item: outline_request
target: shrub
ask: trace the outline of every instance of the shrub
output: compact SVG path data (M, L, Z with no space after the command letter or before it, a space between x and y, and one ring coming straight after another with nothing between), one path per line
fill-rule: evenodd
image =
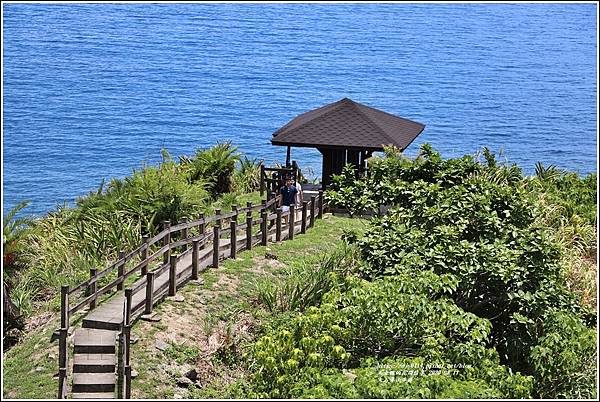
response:
M491 340L502 361L518 372L534 373L530 352L541 341L539 328L545 325L547 310L558 310L576 316L589 327L595 326L595 317L591 310L582 306L576 295L568 290L563 268L564 256L574 250L579 256L589 251L596 233L595 222L595 180L539 167L537 178L525 178L516 166L500 165L486 148L483 153L486 162L481 163L471 156L445 160L426 144L417 159L410 161L393 152L388 152L385 158L377 159L371 164L369 176L356 180L349 173L338 179L339 187L328 195L339 200L343 194L366 193L370 201L360 201L362 205L394 205L394 209L385 217L373 219L365 235L358 243L364 260L370 262L362 267L361 276L374 281L380 277L414 273L430 269L440 275L451 274L458 280L452 299L460 307L492 322ZM578 193L572 197L581 203L576 206L569 202L571 192Z
M251 367L255 368L252 380L252 389L258 397L296 398L383 397L406 398L422 393L422 397L452 395L467 397L473 395L521 397L529 395L531 382L529 378L511 374L510 370L499 365L498 354L487 347L490 325L488 321L464 312L446 297L457 284L451 275L440 276L428 271L418 274L384 277L371 282L351 277L346 278L345 289L335 289L326 294L320 307L309 307L304 314L294 317L258 340L251 351ZM389 363L385 358L390 355L419 358L440 365L461 364L466 370L459 370L444 380L446 386L439 386L433 377L428 380L420 379L417 384L383 385L385 378L374 378L373 362ZM353 383L345 375L344 369L354 370L354 376L358 376ZM484 382L491 391L474 392Z
M282 279L267 279L260 281L257 285L258 298L271 312L304 311L307 307L319 305L324 294L339 284L339 275L343 275L356 270L359 262L358 248L348 245L344 242L338 249L333 252L321 255L316 263L307 263L300 266L291 266Z
M536 381L536 389L540 398L549 399L561 398L574 399L578 398L596 399L597 395L596 384L597 343L596 331L586 327L582 321L572 314L552 310L544 322L543 334L538 343L533 349L531 355Z

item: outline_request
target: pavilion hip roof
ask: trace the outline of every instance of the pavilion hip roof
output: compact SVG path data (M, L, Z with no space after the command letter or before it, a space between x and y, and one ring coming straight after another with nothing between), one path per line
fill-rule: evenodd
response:
M383 150L383 145L394 145L403 150L426 128L423 124L393 115L353 101L347 98L338 101L299 115L274 133L271 141L273 145L284 145L302 147L331 148L352 148L378 151Z

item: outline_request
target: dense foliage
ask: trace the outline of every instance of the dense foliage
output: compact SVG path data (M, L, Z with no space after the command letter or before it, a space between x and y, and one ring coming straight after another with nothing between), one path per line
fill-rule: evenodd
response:
M506 367L500 366L497 353L487 345L491 327L489 321L465 312L454 304L447 296L455 291L457 281L450 275L439 276L428 271L417 274L405 274L380 278L371 282L351 276L340 278L339 286L327 293L319 307L312 307L258 340L252 351L252 362L258 369L253 381L253 391L260 397L295 398L319 398L350 397L354 398L459 397L526 397L530 395L531 379L511 372ZM398 381L390 381L389 376L396 376ZM350 377L345 369L354 369Z
M371 220L364 234L344 236L354 245L344 251L360 256L310 268L260 289L261 300L272 311L284 311L248 351L247 360L251 374L247 381L238 382L231 390L232 396L290 398L464 398L595 397L596 354L595 313L579 293L571 292L568 281L570 265L565 263L567 255L581 259L595 253L596 213L596 175L583 177L538 165L536 177L525 177L517 166L500 164L488 150L483 150L483 162L472 156L445 160L427 144L417 159L411 161L390 147L384 157L370 162L368 176L359 178L350 165L334 178L334 189L327 194L332 202L356 215L386 206L390 212Z
M349 168L337 179L338 189L329 193L331 198L349 208L357 208L346 201L346 193L358 191L366 201L357 207L365 210L380 205L392 205L393 209L385 216L373 220L370 228L358 244L368 264L360 271L361 277L370 278L429 270L438 274L451 274L459 281L452 298L457 306L480 317L489 319L492 325L491 340L502 361L514 370L536 376L536 394L555 397L560 394L546 394L548 387L546 374L532 358L532 349L545 340L552 339L549 331L561 327L546 325L551 316L587 324L578 332L565 333L567 343L586 343L595 325L595 315L567 288L561 258L568 248L578 247L583 254L595 248L596 175L581 179L576 175L558 172L555 168L544 169L538 164L538 174L533 178L524 177L516 166L499 166L490 152L484 151L485 163L480 163L472 157L444 160L428 146L423 146L421 157L411 162L391 150L386 157L371 164L369 177L359 180L357 185L350 183L353 172ZM575 236L571 236L566 243L558 243L556 232L573 231L573 222L583 222L589 224ZM588 361L590 349L583 347L569 350L581 361ZM562 212L552 220L547 218L558 209ZM593 381L588 381L586 388L592 391L595 386ZM551 311L561 311L562 315L550 315ZM543 195L547 203L539 202Z
M177 163L164 149L161 162L157 166L145 165L123 179L112 178L107 185L102 184L99 189L77 199L74 207L61 206L38 219L27 219L15 216L26 204L19 205L15 210L5 216L3 232L4 256L4 277L10 290L10 299L18 313L27 316L33 312L34 303L51 299L57 304L57 290L63 282L73 284L84 280L89 273L89 268L101 266L115 259L120 250L131 250L139 245L143 234L156 234L162 227L162 221L180 222L183 217L194 219L201 213L212 214L214 206L229 208L240 194L258 190L259 183L255 179L260 164L255 160L241 159L232 144L224 143L209 149L198 149L193 157L182 156ZM241 190L237 193L230 192L237 189Z

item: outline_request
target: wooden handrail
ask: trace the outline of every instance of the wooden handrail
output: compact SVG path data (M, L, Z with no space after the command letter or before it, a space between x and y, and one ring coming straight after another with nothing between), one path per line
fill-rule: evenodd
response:
M151 239L144 235L141 245L128 253L120 252L121 257L99 273L95 268L90 269L90 278L71 289L66 285L61 288L61 343L59 347L60 360L59 365L59 397L66 397L66 382L67 330L71 316L89 304L92 309L99 297L107 293L115 287L122 287L126 279L141 269L143 277L137 281L134 287L127 290L130 299L124 303L124 312L131 314L134 308L136 312L143 308L147 312L153 311L150 305L169 289L172 294L174 280L175 288L189 277L191 272L192 277L198 273L198 264L189 266L178 272L174 268L179 261L191 252L199 262L204 262L212 257L214 267L218 266L223 251L230 249L230 255L234 256L238 249L251 249L254 244L267 245L274 231L278 240L285 238L293 239L298 222L301 224L300 233L304 233L307 229L313 227L315 218L321 218L329 203L325 198L322 190L317 197L313 196L309 202L304 202L296 206L295 218L282 225L281 218L291 215L291 211L271 213L279 204L282 198L281 194L271 193L273 198L256 205L249 203L243 208L234 207L233 211L204 218L171 226L165 221L165 229ZM152 272L148 272L149 264L160 256L173 250L192 243L194 247L185 249L182 253L169 259ZM215 221L222 227L215 226L213 230L204 230L205 226L200 226L200 235L187 238L187 229ZM119 277L97 291L97 282L119 266ZM81 291L84 287L91 293L73 307L69 309L69 295ZM238 232L245 232L245 238L233 236L228 245L220 241L221 234L231 232L233 227ZM171 271L169 280L154 290L154 280L167 270ZM131 296L146 287L146 296L144 301L138 301L136 306L131 306ZM126 272L123 272L126 263L132 260L137 254L144 258ZM165 243L153 255L147 256L151 246L161 240ZM206 249L199 255L198 247L203 246L212 239L213 247ZM174 233L182 233L185 238L170 243ZM128 335L130 323L124 323L123 334ZM256 225L260 225L260 231L254 235L252 228ZM278 221L274 227L268 229L268 223L274 220ZM260 218L251 218L254 211L260 211ZM130 387L126 386L125 391L126 398L130 396ZM223 221L235 217L228 226ZM240 221L245 215L245 223ZM127 344L124 351L129 352ZM287 236L283 237L285 228ZM128 371L132 367L127 365Z
M220 221L223 225L224 220L244 215L249 212L264 211L278 205L281 200L281 194L277 194L275 197L261 204L253 205L249 203L247 207L237 208L233 211L208 217L203 217L197 220L167 227L160 232L117 260L101 271L95 270L96 274L67 291L71 295L83 289L88 289L102 278L109 274L117 268L123 266L137 255L147 255L149 248L159 241L172 234L211 222ZM140 261L132 268L108 284L81 300L75 307L68 309L69 314L77 312L84 306L95 300L116 286L121 285L130 276L162 255L175 248L190 245L194 241L198 241L203 245L214 237L214 231L208 231L197 236L185 238L165 245L146 258ZM292 168L264 168L265 171L292 171ZM252 226L263 224L263 217L251 220ZM247 229L247 223L240 223L235 227L240 231ZM224 225L219 232L224 233L231 232L229 225ZM277 214L267 215L267 220L271 221L276 218ZM164 264L154 272L162 271ZM290 216L288 211L280 216ZM193 249L189 248L185 255Z
M282 168L270 167L266 167L265 166L264 171L278 172L279 171L288 172L292 172L295 170L292 168Z
M162 240L166 234L170 233L170 228L165 228L167 229L164 229L148 241L148 245L151 246L153 245L160 240Z

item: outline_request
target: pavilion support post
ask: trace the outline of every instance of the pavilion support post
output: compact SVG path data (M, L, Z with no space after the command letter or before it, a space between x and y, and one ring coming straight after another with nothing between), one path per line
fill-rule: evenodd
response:
M286 159L286 168L289 168L291 165L291 146L287 146Z

